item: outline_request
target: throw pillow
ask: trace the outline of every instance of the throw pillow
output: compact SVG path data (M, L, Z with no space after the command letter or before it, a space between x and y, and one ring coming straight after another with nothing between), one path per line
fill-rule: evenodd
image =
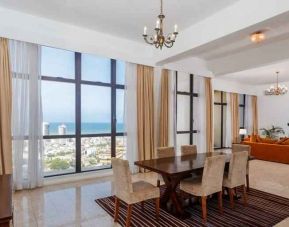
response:
M282 145L289 145L289 141L288 137L286 141L285 139L285 141L280 144Z
M273 139L267 138L259 138L262 144L263 143L274 144L278 141Z
M250 138L250 142L257 142L257 136L253 134L252 134Z
M277 144L281 144L287 140L289 139L286 137L285 137L281 139L277 142L275 143Z

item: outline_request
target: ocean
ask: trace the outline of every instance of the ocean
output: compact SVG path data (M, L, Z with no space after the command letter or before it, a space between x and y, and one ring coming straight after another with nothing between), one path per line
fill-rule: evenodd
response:
M96 123L86 122L81 124L81 133L84 134L92 134L107 133L111 133L111 124L109 123ZM49 135L58 135L58 127L61 125L65 125L66 127L66 135L75 134L75 123L69 122L48 122L49 124ZM117 132L123 132L124 130L124 124L122 123L117 123L116 128L117 128Z

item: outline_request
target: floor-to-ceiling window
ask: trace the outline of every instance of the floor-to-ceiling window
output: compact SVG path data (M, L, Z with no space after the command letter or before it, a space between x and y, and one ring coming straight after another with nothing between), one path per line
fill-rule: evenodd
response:
M125 137L123 124L124 92L124 78L125 70L124 62L112 59L86 54L47 47L41 47L41 54L42 95L43 115L44 157L44 172L45 176L73 173L107 168L111 168L111 157L122 157L125 153Z
M227 96L230 94L225 92L215 90L214 93L214 148L217 149L226 148L226 137L225 139L226 134L226 130L227 112L228 112L227 107ZM240 94L239 95L239 110L240 128L244 128L245 116L245 109L246 95Z
M180 72L176 72L175 79L176 77L176 98L177 132L177 146L187 144L194 144L194 134L198 132L194 127L194 121L193 117L194 107L194 99L198 97L198 94L194 92L194 75Z

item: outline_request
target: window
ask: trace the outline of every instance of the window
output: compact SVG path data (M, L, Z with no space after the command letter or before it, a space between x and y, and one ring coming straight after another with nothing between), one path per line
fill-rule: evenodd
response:
M42 95L43 111L44 158L44 176L50 176L64 174L76 173L106 168L111 168L111 157L123 157L126 151L125 144L126 139L123 126L124 96L124 86L125 64L124 62L92 55L46 47L41 47L41 54Z
M215 89L214 94L214 147L215 149L219 149L226 148L225 144L226 128L227 112L231 110L227 110L227 96L230 94L222 91L216 91ZM245 116L245 103L246 99L245 96L247 95L239 94L239 112L240 124L240 128L244 128Z
M221 148L225 148L225 139L226 121L227 101L226 99L228 94L226 92L220 91L214 91L214 148L217 149Z
M179 72L176 72L176 99L177 121L177 146L179 150L179 145L188 144L194 144L194 134L198 132L193 126L194 120L193 118L194 100L199 95L196 93L194 93L194 76L191 74L187 74Z

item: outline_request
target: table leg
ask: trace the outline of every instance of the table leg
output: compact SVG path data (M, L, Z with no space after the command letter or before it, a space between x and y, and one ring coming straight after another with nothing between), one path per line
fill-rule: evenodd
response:
M176 212L181 215L183 214L183 210L181 202L176 192L176 189L182 178L178 177L172 177L165 175L161 176L163 177L166 187L165 193L164 194L161 199L163 205L167 206L166 205L169 199L171 199L172 202L176 209Z

